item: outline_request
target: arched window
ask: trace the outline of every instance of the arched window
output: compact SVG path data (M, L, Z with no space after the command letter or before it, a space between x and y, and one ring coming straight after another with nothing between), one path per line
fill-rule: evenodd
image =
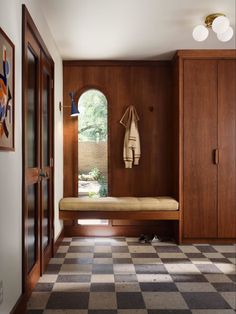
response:
M78 150L79 184L78 183L79 191L78 190L79 196L102 197L107 196L108 192L108 149L107 145L108 133L108 125L107 100L105 95L100 91L96 89L88 89L80 97L78 103L78 108L80 112L78 123Z

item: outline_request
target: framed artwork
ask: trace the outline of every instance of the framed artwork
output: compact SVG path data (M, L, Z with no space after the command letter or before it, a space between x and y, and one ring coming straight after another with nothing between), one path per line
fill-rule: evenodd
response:
M15 90L14 86L15 64L15 49L14 45L2 29L0 27L0 150L13 151L14 149L14 117L15 111L14 96Z

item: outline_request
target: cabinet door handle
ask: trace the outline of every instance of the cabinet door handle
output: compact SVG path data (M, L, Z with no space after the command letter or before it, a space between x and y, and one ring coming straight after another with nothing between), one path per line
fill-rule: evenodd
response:
M215 165L219 164L219 149L214 149L213 152L213 160L214 164L217 164Z

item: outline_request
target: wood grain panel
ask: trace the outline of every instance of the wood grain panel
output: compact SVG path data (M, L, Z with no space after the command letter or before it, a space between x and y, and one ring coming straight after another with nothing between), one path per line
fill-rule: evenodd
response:
M173 190L171 168L172 159L171 154L171 113L171 86L172 82L171 71L171 63L167 62L142 62L100 63L92 62L80 63L65 61L64 66L64 105L70 105L70 100L68 94L71 90L75 92L77 101L82 92L89 88L98 88L106 95L108 102L109 144L108 158L109 162L109 194L113 196L139 196L172 195ZM65 108L64 113L64 196L77 196L78 157L77 124L69 115ZM125 169L122 158L123 152L124 128L119 122L127 106L131 104L135 106L140 117L139 128L140 133L142 154L139 166L135 166L131 169Z
M176 53L175 57L178 56L182 58L191 59L191 58L196 59L201 59L199 58L206 59L215 59L213 58L222 59L235 59L236 57L236 50L234 49L191 49L189 50L178 50Z
M217 167L213 162L212 152L217 146L217 60L184 60L184 90L183 95L184 99L183 118L184 134L183 138L184 142L184 149L183 153L184 157L183 164L184 179L183 186L184 196L183 200L184 212L184 238L212 238L217 237Z
M70 115L70 111L66 107L63 120L64 124L64 151L66 151L66 155L64 152L64 197L69 197L73 196L78 195L78 166L73 161L78 159L78 142L76 139L77 134L76 130L77 128L78 122L76 118L71 119Z
M75 220L80 219L123 219L128 220L126 219L135 220L179 220L179 211L166 210L152 211L136 211L138 212L130 211L87 211L65 210L61 210L60 209L59 214L60 219L67 220L71 220L71 219Z
M63 144L64 154L64 197L68 197L78 195L78 166L75 160L78 160L78 138L77 140L78 132L78 119L70 116L70 110L71 100L68 92L75 91L77 87L77 79L76 75L77 73L72 67L69 72L64 73L63 80L68 83L63 85L63 126L64 134L63 136L64 140ZM66 88L69 83L69 89Z
M179 63L179 59L173 61L172 68L173 86L172 93L172 97L173 101L172 102L171 109L173 113L171 116L172 118L172 146L171 144L172 150L172 171L174 175L173 178L173 191L174 197L179 199L180 190L179 189L179 181L180 175L179 177L180 168L179 170L180 164L179 160L180 158L180 147L179 143L180 135L180 127L179 123L180 111L180 102L179 97L180 93L179 88L180 83L179 74L180 70Z
M115 226L109 225L104 228L104 226L83 226L76 224L71 223L68 221L66 221L64 227L64 233L66 237L77 236L90 236L88 237L94 236L98 237L99 236L121 236L138 237L142 234L145 234L163 236L173 238L177 240L175 233L175 221L159 221L154 225L143 224L142 226L128 225L130 226L124 225Z
M116 220L112 220L112 226L142 226L144 222L143 220L132 220L118 219L114 219ZM145 225L153 226L157 226L159 222L160 221L154 220L146 220L145 223Z
M183 60L179 58L174 58L172 62L172 75L173 79L172 100L173 98L171 107L172 113L171 115L172 119L172 141L171 145L172 151L171 155L172 157L172 171L173 197L179 200L179 205L180 216L179 220L178 233L179 242L181 243L183 234L182 227L183 227L182 218L183 213L182 210L182 195L183 191L182 184L183 179L182 170L182 162L183 156L182 152L183 148L183 126L182 128L183 118L182 93L183 89Z
M220 60L218 66L218 111L219 115L218 124L219 160L218 171L218 236L222 238L231 238L236 237L236 60Z
M73 90L76 94L76 102L84 91L90 88L96 88L102 91L108 99L108 116L109 138L108 150L109 196L141 196L172 195L174 189L172 165L173 161L172 154L172 127L173 117L171 91L172 87L171 62L165 61L152 62L132 61L127 62L105 61L64 61L64 105L69 107L70 103L68 93ZM78 162L77 123L69 115L69 108L64 110L64 196L77 196L78 190ZM139 166L135 166L131 169L125 169L123 159L123 145L125 129L119 121L128 105L134 105L140 117L139 128L142 154ZM102 226L104 234L111 234L112 226ZM134 233L142 230L141 226L135 229ZM87 227L89 231L92 227Z

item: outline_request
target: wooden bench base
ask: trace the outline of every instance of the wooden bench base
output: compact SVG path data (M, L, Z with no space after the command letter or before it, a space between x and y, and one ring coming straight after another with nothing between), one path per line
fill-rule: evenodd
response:
M65 210L60 210L59 213L59 218L63 220L67 220L88 219L115 219L138 220L177 220L177 222L180 218L180 212L178 211L165 210L151 211L85 211Z
M150 234L157 234L160 236L165 236L175 238L178 243L179 239L179 232L180 228L181 212L178 208L178 202L171 197L139 198L125 197L119 198L113 197L105 198L101 198L93 200L89 199L71 198L66 198L60 201L59 218L64 221L64 225L65 235L70 237L73 236L128 236L135 237L140 236L141 233ZM105 226L94 225L92 226L85 226L78 224L78 219L105 219L109 220L109 224Z
M64 220L64 229L65 237L129 237L138 238L141 234L156 235L160 237L165 238L174 239L175 242L179 242L179 221L173 220L159 220L155 221L149 220L126 220L109 220L107 225L82 225L78 224L78 220Z

